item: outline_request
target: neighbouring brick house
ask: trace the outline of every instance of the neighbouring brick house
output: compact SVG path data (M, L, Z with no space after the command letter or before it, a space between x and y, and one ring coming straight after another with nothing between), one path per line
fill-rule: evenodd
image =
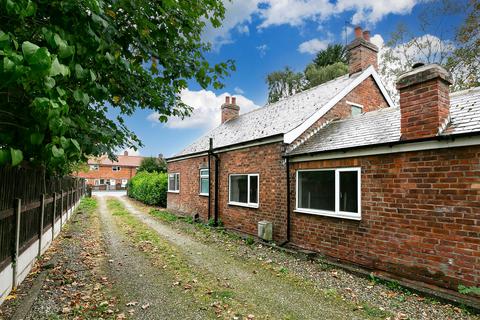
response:
M449 94L450 74L438 65L418 66L398 79L397 88L400 92L400 107L394 106L377 74L377 49L369 40L369 33L356 28L356 38L347 48L350 55L349 74L240 116L235 98L227 98L221 108L222 124L167 161L169 176L168 208L186 214L198 214L201 220L220 219L227 228L256 236L266 220L273 226L273 240L278 243L319 252L332 259L356 265L392 276L456 290L459 284L479 286L480 277L480 88Z
M94 190L119 190L126 189L127 183L136 173L144 157L139 156L130 156L126 150L123 155L117 155L118 160L115 162L110 160L106 155L98 158L92 158L88 160L88 164L89 170L86 172L78 172L77 176L81 178L85 178L87 185L91 186Z

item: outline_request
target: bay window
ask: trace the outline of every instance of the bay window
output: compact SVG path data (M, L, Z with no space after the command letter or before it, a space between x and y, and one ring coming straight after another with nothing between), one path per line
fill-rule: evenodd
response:
M170 173L168 177L168 192L172 192L177 193L179 192L180 182L180 174L178 173Z
M296 211L298 212L344 218L359 220L361 219L361 199L360 195L361 185L361 172L360 168L341 168L335 169L301 170L297 171Z
M246 206L251 207L258 208L259 204L259 174L233 174L229 176L229 204L233 205Z

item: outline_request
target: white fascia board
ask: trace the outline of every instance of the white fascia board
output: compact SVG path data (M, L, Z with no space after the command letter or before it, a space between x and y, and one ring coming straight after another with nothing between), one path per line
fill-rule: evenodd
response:
M300 162L320 160L326 160L359 157L397 153L429 150L462 147L480 145L480 136L474 136L470 137L466 137L456 138L453 140L429 141L395 144L391 146L367 146L356 149L341 151L343 150L337 150L327 151L311 155L296 155L291 156L290 162Z
M305 121L301 124L284 135L284 143L290 144L294 141L324 115L342 99L356 87L360 84L366 79L370 76L372 76L377 84L390 107L395 107L393 102L381 81L379 75L375 70L373 66L369 66L368 68L351 83L341 91L333 98L326 104L317 111Z

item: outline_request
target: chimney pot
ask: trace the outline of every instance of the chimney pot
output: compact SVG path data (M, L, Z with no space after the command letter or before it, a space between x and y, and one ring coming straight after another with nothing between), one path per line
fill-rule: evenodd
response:
M226 96L225 99L225 103L228 104L230 103L230 96Z
M128 151L124 151L124 156L128 156Z
M221 122L222 124L227 121L235 118L239 116L239 109L240 109L238 105L236 105L236 97L233 97L227 96L225 100L225 102L221 107ZM230 97L231 99L231 104L230 101Z
M232 97L231 100L233 105L236 105L236 97Z
M361 38L362 36L362 28L360 26L356 26L354 30L355 36L355 38Z
M363 37L366 41L370 42L370 32L369 30L365 30L364 32L363 30Z

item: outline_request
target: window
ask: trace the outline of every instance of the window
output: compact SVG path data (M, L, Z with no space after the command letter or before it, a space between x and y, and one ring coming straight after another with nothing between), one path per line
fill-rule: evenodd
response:
M361 172L360 168L340 168L342 169L302 170L297 171L297 188L296 211L306 213L360 220L361 216L361 201L360 197L361 183Z
M178 193L179 191L180 182L179 181L180 174L178 173L171 173L170 175L169 173L168 186L168 191Z
M200 195L203 195L208 196L209 194L209 170L207 169L200 169Z
M94 171L98 171L99 169L99 165L97 164L92 164L94 165L90 165L90 170Z
M233 174L229 176L229 204L252 207L258 208L259 196L259 174Z
M355 116L359 115L363 113L363 105L356 103L348 101L347 100L347 104L350 105L351 111L351 116Z
M123 186L121 187L126 187L127 183L128 183L128 179L122 179L121 185Z
M94 182L94 183L96 186L100 185L100 180L99 179L95 179Z
M120 171L121 169L121 167L119 166L112 166L112 171Z

